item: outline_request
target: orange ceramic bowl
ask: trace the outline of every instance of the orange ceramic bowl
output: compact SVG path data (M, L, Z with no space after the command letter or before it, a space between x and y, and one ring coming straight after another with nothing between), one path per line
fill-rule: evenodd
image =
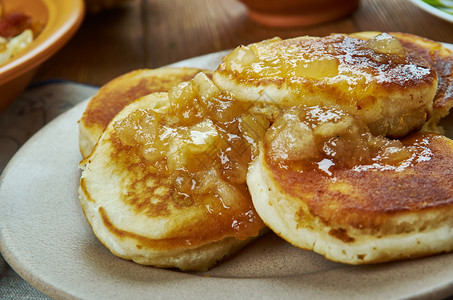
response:
M0 66L0 110L8 106L27 86L35 74L39 66L46 60L59 50L73 35L80 25L83 19L85 11L84 0L0 0L3 15L11 11L22 12L29 15L33 20L41 22L45 25L41 32L28 47Z

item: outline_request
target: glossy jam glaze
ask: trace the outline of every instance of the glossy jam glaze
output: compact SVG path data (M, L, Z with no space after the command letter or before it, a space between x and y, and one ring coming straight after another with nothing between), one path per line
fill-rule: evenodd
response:
M394 233L405 226L386 222L397 214L412 213L422 210L435 210L452 203L453 188L450 182L452 177L453 159L451 152L453 141L439 134L424 132L418 132L399 140L393 140L385 137L372 135L360 121L342 112L316 107L293 108L281 114L266 134L263 148L266 167L276 185L291 201L302 202L312 216L319 217L322 222L336 226L350 226L371 233ZM294 133L300 134L303 130L306 138L300 139L294 144Z
M217 89L205 75L201 73L192 80L181 84L169 91L169 105L163 109L138 109L114 124L114 133L112 137L116 150L113 154L116 161L127 160L123 163L129 166L129 172L135 173L153 183L150 192L160 201L149 203L148 198L135 196L135 192L151 188L143 185L143 180L132 183L131 192L125 196L125 201L139 211L146 211L150 216L169 215L172 207L182 211L189 208L197 210L202 209L206 214L220 216L215 222L210 219L212 232L225 231L227 227L234 231L236 237L245 238L258 234L263 225L253 208L245 180L247 172L248 164L257 152L258 144L277 112L260 104L254 105L237 101L228 94ZM226 225L221 222L231 223Z
M269 160L283 168L296 169L302 172L309 170L323 171L327 174L332 175L333 170L341 168L355 168L359 166L379 164L396 166L400 164L411 156L411 148L406 147L398 140L394 140L381 136L371 134L368 128L361 120L338 109L328 108L318 106L308 107L299 106L285 110L266 133L264 141L267 155Z
M352 87L360 83L364 84L375 82L382 84L399 86L412 85L418 82L431 79L436 76L426 61L411 53L406 53L398 40L387 34L384 38L382 35L368 41L340 35L334 35L321 38L316 37L282 40L276 38L257 44L237 48L225 58L225 69L237 73L240 80L256 77L280 77L284 78L299 77L305 77L337 83L349 80L348 84ZM351 82L354 78L358 82Z

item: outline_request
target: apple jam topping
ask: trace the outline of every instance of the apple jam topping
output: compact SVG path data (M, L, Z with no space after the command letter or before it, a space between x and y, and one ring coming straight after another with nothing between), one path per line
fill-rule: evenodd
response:
M168 93L169 101L168 106L151 109L137 109L122 120L114 124L116 135L121 143L134 149L144 158L154 174L172 179L174 195L181 204L192 201L191 195L214 194L222 200L223 205L229 207L234 206L235 201L248 194L245 182L248 164L258 151L258 144L279 112L278 108L262 104L236 101L228 92L220 91L205 74L199 73L193 80L179 84Z
M201 72L190 81L179 84L168 93L169 102L162 106L144 109L137 109L121 120L114 124L115 133L118 141L145 160L148 169L158 178L170 178L174 199L179 206L191 205L198 195L213 195L219 198L225 207L234 207L239 200L249 196L246 185L246 177L249 163L258 155L259 143L263 141L267 160L274 165L299 171L310 170L319 170L330 175L336 169L345 168L359 170L370 169L403 168L418 159L429 160L431 155L420 147L413 145L404 145L401 141L371 134L369 128L357 117L335 108L328 108L319 106L279 108L267 103L238 101L228 92L219 90L207 76Z
M323 51L322 55L316 51L301 51L297 46L293 45L285 46L284 51L271 51L278 47L273 48L267 53L261 53L259 47L269 45L270 47L274 43L281 41L278 37L270 40L248 46L242 46L237 48L230 54L224 58L225 68L230 71L241 73L247 76L258 77L288 76L317 78L332 77L338 75L339 61L335 56L330 53Z
M308 37L284 40L276 38L245 46L241 46L237 48L224 58L221 68L234 75L235 79L247 82L252 79L265 78L271 78L277 81L286 79L288 84L296 78L304 78L309 80L330 82L334 83L343 82L354 85L353 79L357 81L389 83L404 85L421 80L432 72L428 65L417 56L407 53L400 41L395 37L387 33L382 33L367 40L340 35L334 35L323 37Z
M34 21L30 16L20 12L14 12L2 13L2 6L0 2L0 65L18 54L31 44L31 43L41 31L45 25L42 22Z
M387 33L382 33L370 39L365 43L366 47L371 49L378 53L389 55L395 55L401 57L401 59L406 59L406 52L403 46L399 40L395 37Z
M400 140L394 140L381 136L372 135L367 127L356 117L336 109L315 106L313 107L293 107L283 112L275 121L266 133L264 139L264 144L268 161L282 168L289 168L300 171L309 170L321 170L330 175L332 174L332 170L343 168L361 170L373 168L377 169L402 168L419 160L430 160L429 150L418 145L404 145Z

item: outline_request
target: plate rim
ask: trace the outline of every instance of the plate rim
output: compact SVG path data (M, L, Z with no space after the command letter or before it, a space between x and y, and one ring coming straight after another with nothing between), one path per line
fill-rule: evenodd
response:
M446 21L451 22L453 23L453 15L447 13L421 0L411 0L411 2L423 10L431 14L432 15L442 19Z

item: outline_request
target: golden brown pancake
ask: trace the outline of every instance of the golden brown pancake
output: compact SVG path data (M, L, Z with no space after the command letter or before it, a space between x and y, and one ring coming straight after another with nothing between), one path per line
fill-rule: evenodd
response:
M232 53L223 58L223 62L214 73L213 80L220 88L232 92L237 99L244 101L262 101L285 107L296 105L320 105L339 108L359 117L368 125L374 134L387 135L391 137L401 137L422 127L431 114L434 96L437 89L437 76L435 71L426 60L413 51L406 51L397 38L384 33L367 40L337 34L325 37L300 37L286 40L274 39L236 48Z
M292 244L303 249L313 250L331 260L349 264L375 263L424 256L453 250L453 141L441 135L433 133L415 133L399 141L371 135L360 120L338 111L317 107L305 108L292 108L279 117L266 134L259 156L250 167L247 180L255 208L262 219L274 232ZM304 137L294 142L294 136Z
M115 255L143 264L185 270L205 270L262 234L266 224L277 234L298 247L313 250L332 260L350 264L375 263L422 256L453 250L453 172L453 141L434 133L414 133L401 140L393 140L383 136L400 137L420 129L431 115L435 104L433 126L451 107L451 68L441 65L451 60L448 53L431 42L410 35L384 34L367 37L334 35L325 38L305 37L283 41L276 39L238 48L227 56L214 74L215 85L205 74L191 69L141 70L124 75L105 85L90 103L80 122L80 149L87 157L79 164L83 170L79 191L82 208L97 237ZM169 93L148 93L157 86ZM115 112L103 111L112 101Z
M397 32L389 33L399 39L403 46L407 49L409 49L425 59L430 64L437 74L438 80L438 85L436 94L434 100L432 116L424 126L423 129L427 131L435 129L437 131L442 131L442 128L437 127L439 120L449 114L450 109L453 105L453 52L440 43L412 34ZM352 35L356 37L364 37L368 39L380 33L378 32L360 32Z
M184 270L205 270L262 234L265 226L254 210L245 180L252 149L256 147L259 138L269 125L266 115L259 113L259 108L240 103L216 88L205 74L200 73L190 81L182 83L167 93L153 93L134 101L115 116L101 136L91 154L80 163L83 170L79 190L81 204L87 219L100 241L115 255L143 264L161 267L174 267Z
M165 92L174 86L181 82L190 80L198 73L202 71L206 72L210 75L210 71L191 68L164 68L155 69L145 69L135 70L120 76L103 85L98 92L90 101L84 113L79 122L79 146L83 157L87 157L103 131L115 115L128 104L134 100L145 95L155 92Z

